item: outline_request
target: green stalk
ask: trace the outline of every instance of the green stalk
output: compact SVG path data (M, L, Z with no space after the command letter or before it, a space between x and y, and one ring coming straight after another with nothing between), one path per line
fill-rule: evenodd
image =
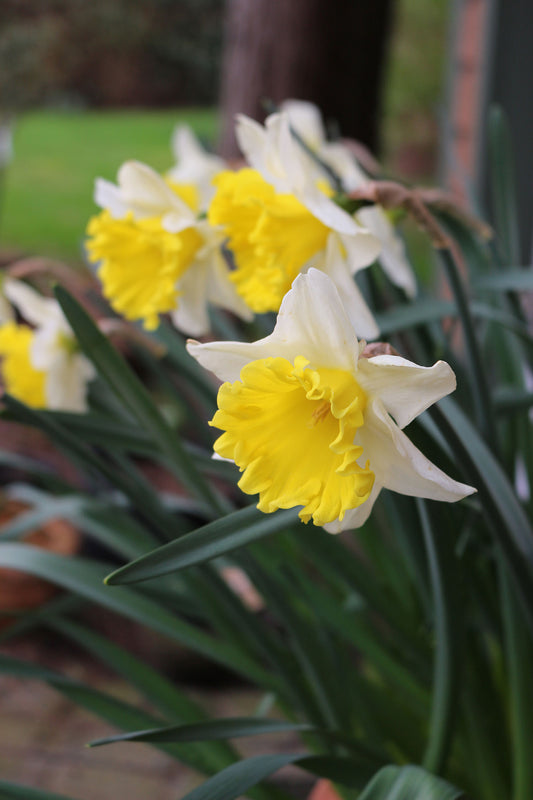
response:
M442 774L449 750L455 715L455 707L457 664L454 643L454 630L449 599L446 595L445 582L443 578L441 560L436 544L426 504L423 500L417 500L417 506L420 518L426 551L433 597L435 640L432 706L429 737L422 764L428 771L438 774Z
M531 680L533 669L533 643L529 632L523 622L523 616L504 561L500 559L499 566L502 600L502 606L508 673L513 769L513 787L512 800L530 800L533 796L533 761L532 754L533 732L533 694Z
M438 252L442 260L450 287L457 305L465 337L467 355L472 373L472 379L471 384L477 422L483 434L484 438L494 452L497 453L498 449L496 438L497 430L491 401L491 397L479 346L477 340L468 300L453 252L448 248L439 248Z

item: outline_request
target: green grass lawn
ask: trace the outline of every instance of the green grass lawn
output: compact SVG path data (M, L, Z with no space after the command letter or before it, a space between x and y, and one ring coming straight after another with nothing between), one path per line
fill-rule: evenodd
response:
M72 263L81 261L81 246L88 217L96 211L92 198L94 181L97 176L115 180L118 167L127 159L142 160L161 172L173 165L170 144L171 131L177 123L188 123L204 141L212 141L216 133L216 113L207 108L173 111L69 112L64 113L44 111L27 114L18 121L15 133L15 157L6 173L0 215L0 248L20 250L24 252L62 258Z

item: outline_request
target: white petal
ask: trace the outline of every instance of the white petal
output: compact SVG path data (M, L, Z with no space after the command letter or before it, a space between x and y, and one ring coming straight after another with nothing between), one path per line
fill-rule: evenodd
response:
M311 102L298 100L286 100L281 105L281 109L288 114L291 125L299 134L309 147L318 151L322 146L326 138L321 113L317 106Z
M134 213L139 218L163 215L172 210L179 212L186 218L193 216L191 209L175 194L160 175L148 166L136 161L127 161L119 168L118 179L122 200Z
M123 218L128 213L128 207L122 198L121 191L116 185L102 178L97 178L95 182L94 198L94 202L103 209L108 210L111 215L117 219Z
M190 210L186 215L181 211L171 211L171 212L164 214L161 219L161 227L169 233L178 233L188 228L196 227L195 220Z
M352 191L367 183L369 179L348 148L340 142L326 143L321 148L320 155L332 168L340 177L344 188L346 192Z
M213 304L232 312L244 320L252 321L254 314L237 292L229 277L230 272L218 248L212 252L208 257L208 271L207 294L208 300Z
M416 417L438 400L455 390L456 380L454 372L446 362L440 360L430 367L423 367L400 357L392 355L378 355L369 359L363 358L358 361L358 380L367 394L379 397L386 409L394 418L400 428L404 428Z
M361 209L357 214L357 219L380 240L382 247L380 261L384 270L392 282L404 290L409 297L414 297L416 293L416 279L412 268L407 258L403 242L382 208L376 207Z
M62 315L60 308L56 301L50 298L46 298L42 296L28 285L21 281L9 279L4 286L4 291L7 298L14 304L26 321L34 325L40 326L44 325L52 319L56 319Z
M188 162L203 158L204 151L189 125L176 125L173 131L171 139L171 147L177 166L184 166Z
M58 327L49 324L36 329L35 333L32 339L30 354L31 362L36 369L44 371L48 371L57 360L63 358L63 351L58 345Z
M6 295L6 289L7 285L15 280L6 275L4 276L0 275L0 326L15 319L15 313Z
M381 250L381 244L380 240L365 228L359 227L355 236L340 235L341 242L347 253L346 260L352 274L354 274L359 270L368 266L374 262L380 254Z
M195 342L188 342L187 349L205 368L210 370L222 380L232 382L239 379L242 367L251 361L271 357L283 357L293 362L297 356L305 356L314 367L327 367L354 370L358 355L358 340L347 316L335 286L327 276L318 270L312 269L308 273L298 275L282 303L274 331L270 336L253 343L229 342L217 342L202 344Z
M370 515L374 504L380 492L383 487L376 480L369 497L363 504L354 509L347 511L342 521L338 520L323 526L328 533L337 534L345 530L353 529L361 527L366 521Z
M175 128L172 139L172 147L177 163L168 171L168 176L177 183L194 184L200 193L200 205L202 210L206 208L215 192L215 188L212 184L213 177L221 171L227 168L224 160L214 154L206 152L190 128L185 125L180 125Z
M363 448L362 462L369 458L371 470L376 474L376 481L384 487L405 495L450 502L454 502L476 491L474 488L458 482L449 477L420 452L394 422L377 398L368 404L365 413L365 423L358 431L359 441Z
M194 181L193 179L207 174L211 176L226 168L224 160L215 154L206 152L190 127L185 125L176 126L172 141L176 164L171 171L176 180L183 182Z
M266 124L272 157L279 161L279 173L285 178L287 186L285 190L298 197L317 194L324 196L322 192L316 188L316 183L323 175L317 168L316 164L303 147L296 139L291 129L290 120L287 113L277 113L267 118Z
M324 272L330 277L337 288L350 321L358 337L366 339L375 339L379 334L379 328L359 289L356 285L345 260L341 252L339 240L335 234L331 234L328 238L324 268Z
M92 378L92 373L87 367L87 358L78 354L67 354L62 358L57 360L53 367L49 370L46 380L46 389L47 407L53 410L62 410L82 413L87 410L86 397L86 385L89 373Z
M361 233L368 235L366 229L361 226L344 210L322 192L315 183L308 182L304 188L300 190L295 189L293 193L297 196L301 203L318 219L325 225L339 233L351 236L356 236Z
M236 125L235 132L238 144L244 156L252 168L260 172L266 181L275 183L278 178L284 179L284 175L275 175L279 170L279 165L273 165L267 166L267 152L269 148L266 129L257 122L242 114L238 114L236 118ZM271 173L274 168L274 174Z
M181 293L178 299L178 308L171 315L172 321L177 328L186 334L198 336L206 334L210 328L210 323L207 311L207 282L208 278L207 263L197 261L185 273L176 286Z

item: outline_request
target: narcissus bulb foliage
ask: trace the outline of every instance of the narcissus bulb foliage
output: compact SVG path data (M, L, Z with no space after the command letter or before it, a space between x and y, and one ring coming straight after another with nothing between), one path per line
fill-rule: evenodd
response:
M402 429L429 406L455 389L455 375L443 360L426 369L396 355L360 356L365 343L359 341L334 284L324 273L313 269L298 277L284 299L272 335L253 343L230 342L188 343L189 353L224 382L218 393L218 410L210 424L223 432L213 445L218 456L233 460L243 474L238 485L247 494L259 494L258 508L267 513L282 508L301 507L300 517L333 533L363 525L383 487L403 494L450 502L459 500L476 490L447 476L413 445Z
M319 174L313 161L291 132L288 114L282 113L269 116L264 127L242 115L238 117L236 131L239 144L250 166L237 172L225 171L213 179L217 190L208 211L208 219L214 225L220 225L226 233L236 268L230 275L236 289L251 309L256 312L277 311L294 278L312 266L326 272L342 291L348 311L359 335L374 339L380 331L353 280L353 273L375 261L380 251L379 240L332 200L333 190L328 183L326 173Z
M200 195L196 186L165 179L146 165L130 160L119 169L117 186L102 179L96 180L95 201L104 211L90 219L88 227L87 250L90 260L100 264L98 272L105 296L116 311L130 320L141 320L147 329L156 329L160 315L169 312L177 328L190 334L201 335L209 330L207 307L209 302L227 309L248 320L253 314L239 296L229 278L229 271L220 250L224 235L199 214Z
M348 193L359 188L369 181L369 177L357 161L352 151L341 141L331 142L327 140L321 114L315 105L306 101L288 100L283 103L281 107L288 116L292 127L298 133L309 148L314 151L321 160L333 169L340 179L344 190ZM409 297L414 297L416 293L416 283L414 274L406 254L404 244L384 210L377 205L360 209L355 215L355 219L377 237L381 245L379 260L384 270L392 282L404 290Z
M54 410L81 412L86 410L87 383L96 375L93 366L79 350L75 337L57 302L50 298L43 297L21 281L7 279L4 285L5 295L19 311L25 320L35 327L9 320L0 326L0 350L2 381L6 391L29 406Z

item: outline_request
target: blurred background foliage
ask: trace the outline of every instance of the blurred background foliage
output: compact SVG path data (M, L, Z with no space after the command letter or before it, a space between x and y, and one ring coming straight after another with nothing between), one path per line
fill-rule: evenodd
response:
M171 166L170 136L175 123L189 123L208 146L216 138L218 118L216 109L222 46L224 0L141 0L134 4L119 0L111 4L101 0L2 0L2 27L0 31L0 115L15 117L15 157L7 172L1 200L0 243L4 261L20 253L38 253L80 263L85 222L93 211L92 192L95 176L113 179L121 162L132 157L163 171ZM383 160L388 171L408 180L431 182L435 173L439 109L443 94L445 53L450 0L398 0L394 9L393 29L386 72L383 117Z

